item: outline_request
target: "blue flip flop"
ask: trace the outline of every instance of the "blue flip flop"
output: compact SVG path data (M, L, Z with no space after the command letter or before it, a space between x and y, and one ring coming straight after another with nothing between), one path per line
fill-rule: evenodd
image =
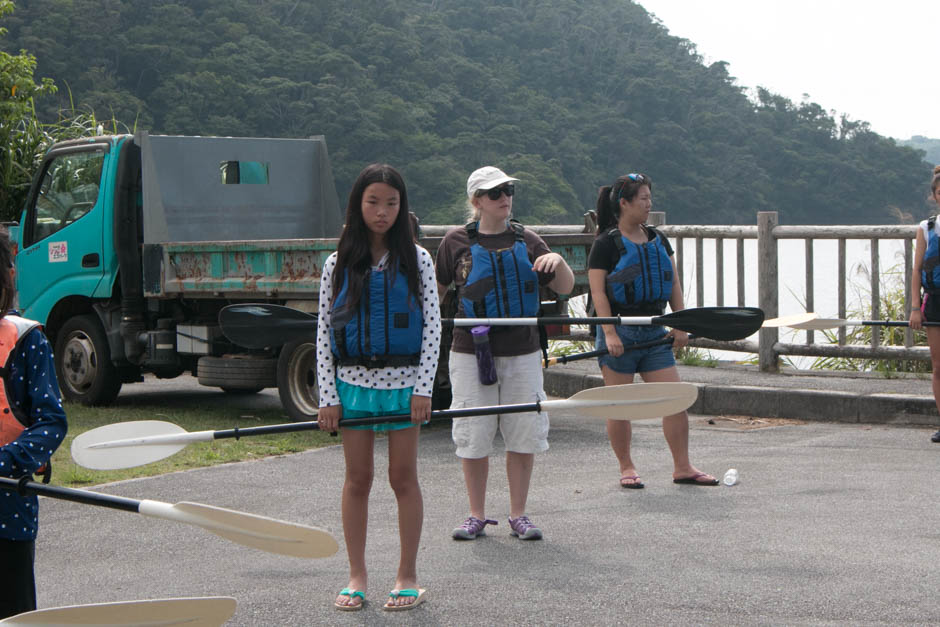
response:
M397 611L410 610L416 607L425 601L427 596L427 591L424 589L404 589L400 590L392 590L389 595L389 601L383 605L383 609L389 611ZM390 605L391 601L400 597L415 597L414 602L404 605Z
M357 590L352 590L347 587L338 594L348 596L351 600L357 596L362 600L358 603L354 604L342 604L334 600L334 605L338 610L345 611L356 611L361 610L365 602L365 595L363 591Z

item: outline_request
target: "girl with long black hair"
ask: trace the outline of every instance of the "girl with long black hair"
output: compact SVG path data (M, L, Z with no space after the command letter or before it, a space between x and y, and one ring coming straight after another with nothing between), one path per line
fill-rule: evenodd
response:
M320 282L317 367L320 401L318 421L321 429L334 432L343 418L411 413L411 422L342 428L346 472L342 498L342 517L350 569L349 583L333 601L338 610L360 610L364 602L367 585L365 554L369 496L374 472L374 441L377 430L388 434L389 481L397 499L401 556L394 587L383 607L388 610L412 609L425 600L427 592L417 586L416 560L423 519L423 502L417 475L418 426L430 419L432 387L437 366L441 328L437 288L432 258L427 251L416 245L409 215L406 187L400 174L388 164L373 164L363 170L353 185L346 210L345 224L336 252L325 261Z

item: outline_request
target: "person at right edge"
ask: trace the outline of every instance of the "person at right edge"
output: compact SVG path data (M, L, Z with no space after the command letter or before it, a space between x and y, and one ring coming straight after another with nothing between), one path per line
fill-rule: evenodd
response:
M476 169L468 178L467 189L470 223L447 232L437 252L436 269L440 295L452 284L456 285L459 317L535 317L540 309L539 285L547 286L557 294L568 294L574 285L574 275L562 256L550 250L538 235L510 218L516 180L494 166ZM505 444L510 506L509 525L511 535L523 540L541 540L542 532L525 513L535 455L548 449L549 420L546 412L531 412L453 419L452 435L461 463L469 500L470 516L451 533L454 540L472 540L485 535L485 526L498 524L484 515L489 462L497 429L501 432ZM539 333L535 326L493 326L487 335L491 354L495 361L496 383L478 366L474 341L468 328L454 327L449 364L454 408L529 403L546 399L543 384Z
M671 246L666 238L654 228L646 224L652 206L651 193L652 183L648 176L636 172L620 176L613 185L600 188L597 203L597 234L589 255L589 283L596 314L601 317L616 315L639 317L663 315L667 301L673 312L685 308ZM661 326L597 325L596 349L608 349L609 354L599 357L599 363L605 385L632 384L637 372L645 382L679 382L679 377L672 349L687 346L688 334L676 328L668 332ZM673 457L673 483L707 486L719 485L716 478L695 468L689 460L689 424L687 412L683 411L663 418L663 431ZM620 465L620 485L624 488L639 489L644 487L631 456L632 427L629 421L607 420L608 438ZM630 351L630 345L668 338L673 337L673 347L666 343Z
M924 326L923 322L940 322L940 228L936 215L920 222L917 232L913 264L911 289L912 299L909 326L914 330L925 328L932 366L932 389L935 401L940 411L940 326ZM940 207L940 164L934 168L931 184L930 200ZM940 443L940 429L932 435L931 440L936 443Z

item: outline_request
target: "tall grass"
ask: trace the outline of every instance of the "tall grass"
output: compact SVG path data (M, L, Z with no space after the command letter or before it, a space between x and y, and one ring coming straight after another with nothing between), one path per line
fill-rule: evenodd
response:
M114 134L132 132L126 125L113 118L109 120L99 120L92 111L83 111L76 109L73 103L70 109L60 111L55 122L44 123L37 119L34 102L29 100L31 114L24 115L16 122L5 128L0 125L2 140L0 144L0 221L16 221L25 205L32 179L39 167L46 151L56 142L72 139L102 135L107 132Z
M889 377L902 373L930 373L931 366L928 361L895 359L832 357L819 357L811 364L810 369L867 372L877 372ZM905 276L903 270L897 265L880 275L879 286L881 295L878 316L881 320L908 320L908 315L904 295ZM882 346L904 346L906 327L885 327L861 326L847 328L846 342L850 344L870 344L873 333L878 331ZM871 270L863 264L859 264L855 272L864 279L858 283L852 282L857 304L847 314L850 319L868 319L871 313ZM913 341L915 345L926 345L926 333L921 330L914 332ZM838 331L827 330L822 332L831 344L838 343ZM866 309L864 302L869 304Z

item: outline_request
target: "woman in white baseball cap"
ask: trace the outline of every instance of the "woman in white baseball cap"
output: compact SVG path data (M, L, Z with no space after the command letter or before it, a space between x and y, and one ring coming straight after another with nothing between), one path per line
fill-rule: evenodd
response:
M540 287L546 286L558 294L568 294L574 285L574 275L560 254L552 253L542 238L510 218L517 179L490 165L474 171L466 181L471 223L448 232L439 247L436 260L436 272L441 294L454 284L458 299L458 316L500 318L535 316L540 308ZM470 506L470 516L452 532L455 539L472 540L485 534L485 526L498 524L485 516L485 500L490 457L497 428L504 438L510 498L509 533L524 540L541 539L542 533L526 515L527 496L536 453L548 450L548 416L541 412L454 419L451 433L462 465ZM455 327L449 363L453 395L452 408L535 402L544 398L539 334L536 327L495 327L477 327L472 334L467 328ZM495 364L496 382L478 369L474 336L479 338L486 335Z

